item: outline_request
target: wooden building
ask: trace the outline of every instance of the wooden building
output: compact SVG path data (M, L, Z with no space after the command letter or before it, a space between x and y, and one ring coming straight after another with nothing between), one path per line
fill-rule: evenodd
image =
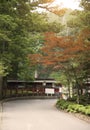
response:
M54 95L52 96L56 95L55 96L57 95L57 97L60 93L60 88L62 87L61 84L57 84L55 80L53 79L39 79L37 78L33 81L28 81L12 80L7 80L7 87L4 89L3 94L4 97L9 96L22 96L27 95L25 96L34 95L32 96L41 95L49 95L47 96L51 95L49 96Z

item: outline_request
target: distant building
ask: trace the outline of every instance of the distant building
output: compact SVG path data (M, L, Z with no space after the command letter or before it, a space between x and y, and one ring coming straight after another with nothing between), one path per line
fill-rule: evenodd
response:
M14 90L15 91L17 92L15 93L19 93L19 91L23 91L21 92L27 91L27 93L31 93L33 95L51 95L55 96L53 95L58 96L60 96L61 92L61 88L62 86L61 84L57 84L55 80L53 79L45 79L37 78L33 81L27 81L13 80L7 80L7 87L6 89L11 91L12 94Z

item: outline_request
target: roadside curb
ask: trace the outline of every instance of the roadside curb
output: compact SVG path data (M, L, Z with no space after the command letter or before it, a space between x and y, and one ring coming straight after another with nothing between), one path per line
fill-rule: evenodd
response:
M57 99L57 96L28 96L24 97L16 97L8 98L1 100L0 101L0 114L3 110L3 103L5 102L17 100L27 100L32 99L30 100L34 99L35 100L42 99L40 100L45 99Z
M51 96L28 96L24 97L15 97L3 99L2 104L5 102L16 100L23 100L28 99L26 100L31 99L57 99L57 95L56 97L54 96L55 97Z

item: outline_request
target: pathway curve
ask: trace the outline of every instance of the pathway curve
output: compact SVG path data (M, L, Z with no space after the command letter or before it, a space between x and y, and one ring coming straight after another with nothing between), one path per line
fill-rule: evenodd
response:
M55 106L56 100L50 99L51 100L47 100L43 99L45 100L20 100L12 101L4 103L3 109L3 113L0 122L0 130L90 130L90 124L87 123L72 116L67 113L61 112L55 108Z

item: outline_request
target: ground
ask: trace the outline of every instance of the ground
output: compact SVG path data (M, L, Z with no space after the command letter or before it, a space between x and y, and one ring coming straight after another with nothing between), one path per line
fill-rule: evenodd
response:
M4 103L3 108L3 112L0 122L1 120L0 130L89 130L90 128L90 124L75 117L74 116L67 113L62 112L56 109L55 106L56 101L55 99L41 100L37 99L39 100L19 100L7 102Z

